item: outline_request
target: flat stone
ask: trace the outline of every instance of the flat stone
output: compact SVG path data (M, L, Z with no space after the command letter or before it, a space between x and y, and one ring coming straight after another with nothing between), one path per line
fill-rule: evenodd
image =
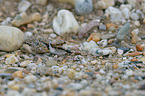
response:
M110 34L105 34L101 35L101 39L110 39L116 36L114 35L116 34L112 34L108 33Z
M129 34L130 24L131 23L127 23L121 28L120 29L117 34L116 36L117 40L121 41L124 40L125 36L127 36Z
M0 50L7 51L12 51L16 50L21 47L25 39L25 36L23 32L19 29L15 27L5 26L0 26L0 35L1 33L0 38Z

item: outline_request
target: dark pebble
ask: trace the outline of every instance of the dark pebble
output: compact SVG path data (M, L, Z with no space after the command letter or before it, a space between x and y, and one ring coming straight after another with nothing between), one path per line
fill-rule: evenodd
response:
M141 61L133 61L129 62L129 64L133 64L144 63Z
M63 88L59 87L57 87L56 90L63 91Z

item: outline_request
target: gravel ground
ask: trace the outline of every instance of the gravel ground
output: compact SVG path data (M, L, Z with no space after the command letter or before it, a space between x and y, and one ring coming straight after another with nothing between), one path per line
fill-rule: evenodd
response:
M61 3L57 2L60 0L24 0L26 1L18 0L0 0L0 31L2 35L0 39L0 96L145 96L145 24L145 19L144 15L145 11L145 0L93 0L93 11L88 10L84 13L78 13L76 4L74 8L71 4ZM2 33L12 31L11 27L3 27L3 25L15 27L17 31L23 32L25 36L25 40L23 42L23 37L15 35L11 36L11 33L2 34ZM59 26L58 22L65 23ZM16 44L22 47L13 47ZM21 41L20 45L15 41ZM10 35L6 38L4 35Z

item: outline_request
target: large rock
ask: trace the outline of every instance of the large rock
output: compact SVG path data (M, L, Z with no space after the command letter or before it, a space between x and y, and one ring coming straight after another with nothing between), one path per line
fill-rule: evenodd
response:
M23 43L24 39L25 41L25 36L23 32L17 28L8 26L0 26L0 50L7 51L13 51L19 48L20 48Z

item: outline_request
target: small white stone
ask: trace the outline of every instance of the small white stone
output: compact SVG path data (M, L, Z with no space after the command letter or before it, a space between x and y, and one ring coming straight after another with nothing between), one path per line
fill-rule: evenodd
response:
M98 60L95 60L91 61L91 64L95 64L99 61Z
M32 4L28 1L24 0L22 0L18 6L18 11L21 12L25 12L31 5Z
M24 79L26 83L32 83L36 81L37 79L37 77L33 75L28 75L30 76L26 76Z
M79 31L79 27L80 28L78 23L75 18L73 14L67 10L63 9L64 10L60 10L57 15L58 16L54 18L53 23L53 28L55 32L59 35L63 36L63 35L71 33L75 33L75 34Z
M107 46L107 39L104 39L98 42L96 43L103 47Z
M99 72L102 74L105 74L106 72L102 69L101 68Z
M26 37L30 37L34 34L31 32L26 32L25 35Z
M112 7L108 7L105 11L106 14L110 14L111 16L111 21L120 22L125 19L123 18L122 13L118 8L117 8L110 6Z
M122 56L123 52L123 50L119 49L118 48L117 52L119 56Z
M54 38L58 35L55 34L50 34L50 37Z
M138 21L134 21L134 26L135 24L138 28L140 26L140 22Z
M125 19L129 19L131 14L129 9L128 8L124 8L123 10L122 8L122 14Z
M50 3L47 7L47 11L50 12L54 10L54 6L51 4Z
M132 76L133 75L133 71L131 70L126 70L126 75L128 76Z
M24 61L21 63L20 64L21 67L27 67L29 63L30 65L31 61L27 60L25 61Z
M121 10L125 8L128 8L130 11L132 8L132 6L128 4L122 4L120 7Z
M18 59L14 56L16 55L13 55L11 56L7 58L6 57L5 64L15 64L13 63L18 62Z
M137 1L135 0L127 0L128 3L134 7L135 7Z
M131 19L136 20L136 22L139 18L139 15L136 13L132 13L131 15Z

